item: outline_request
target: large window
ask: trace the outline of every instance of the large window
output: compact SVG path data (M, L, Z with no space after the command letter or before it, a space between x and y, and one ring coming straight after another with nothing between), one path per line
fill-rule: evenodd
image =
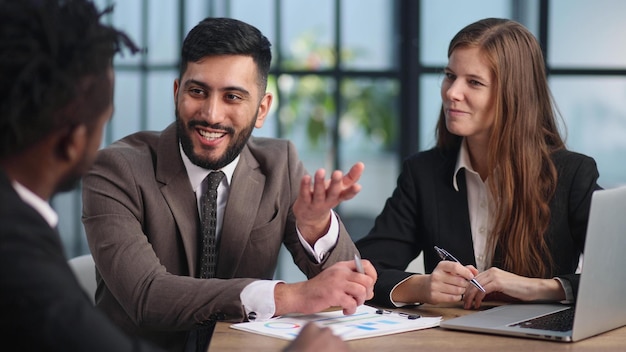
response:
M458 30L469 23L484 17L505 17L521 21L539 38L546 52L551 87L567 127L568 147L596 158L600 169L602 187L614 187L626 183L626 165L618 158L626 153L626 68L626 46L621 45L620 34L626 32L626 25L618 15L626 12L626 3L618 0L427 0L186 0L176 1L118 0L109 21L125 29L135 41L147 49L146 55L116 57L116 107L113 119L107 128L103 146L138 130L161 130L174 120L173 80L177 77L181 42L187 32L206 16L234 17L255 25L271 40L274 56L268 88L275 96L274 106L263 128L254 131L255 135L291 139L310 173L319 168L347 170L355 161L365 161L366 169L361 181L364 190L353 200L342 204L337 210L355 239L364 236L394 188L402 159L412 153L431 147L434 142L434 127L441 102L439 89L449 41ZM80 218L81 210L80 190L53 198L53 204L60 214L60 229L69 258L88 251ZM288 280L301 278L289 269L289 258L279 270L278 277ZM112 0L98 0L100 7L112 4Z
M620 39L626 31L626 24L622 14L626 13L626 2L615 0L599 0L595 1L575 0L552 0L549 4L548 11L549 15L547 39L548 43L547 56L551 75L550 82L552 90L567 127L567 144L570 149L592 156L598 164L601 186L608 188L626 185L626 164L623 159L626 153L626 45ZM580 30L581 23L585 23L586 30Z

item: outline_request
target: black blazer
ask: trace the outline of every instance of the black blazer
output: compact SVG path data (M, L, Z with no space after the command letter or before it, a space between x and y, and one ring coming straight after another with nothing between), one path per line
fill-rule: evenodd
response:
M405 160L395 189L368 235L357 242L357 246L363 258L369 259L377 269L378 275L373 303L391 306L390 293L394 286L412 274L404 271L408 264L423 251L425 269L428 274L433 271L440 259L433 247L438 246L446 249L458 258L462 263L476 265L471 232L464 169L457 176L458 192L453 188L453 176L459 150L449 151L434 148L427 151L417 153ZM553 270L554 275L570 281L576 297L579 276L574 274L584 244L592 193L600 188L596 182L599 176L595 162L592 158L562 149L552 155L558 172L558 182L555 195L550 204L551 216L548 232L548 242L555 266ZM502 256L497 247L492 266L497 266Z
M0 339L5 346L12 346L15 351L150 351L156 349L126 336L95 308L79 284L67 262L58 233L52 229L38 212L21 200L10 183L4 171L0 170Z

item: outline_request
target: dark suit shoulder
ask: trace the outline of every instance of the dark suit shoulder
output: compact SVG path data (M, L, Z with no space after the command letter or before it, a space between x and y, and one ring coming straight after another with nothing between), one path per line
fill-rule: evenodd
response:
M405 159L405 162L413 164L416 163L422 163L435 164L445 162L451 159L456 161L458 150L446 150L439 148L435 147L430 149L414 153Z
M582 164L595 165L595 161L592 157L566 149L561 149L552 153L552 159L557 167L562 166L567 167L576 166L576 167Z
M55 247L62 251L61 241L39 212L22 200L11 184L10 181L4 172L0 171L0 197L3 201L0 204L0 223L2 226L0 233L3 243L6 247L1 249L9 248L7 240L9 236L13 239L26 242L33 240L36 242L41 243ZM40 230L44 229L43 234Z
M599 178L599 174L595 160L589 156L568 150L562 149L552 153L552 159L559 175L559 179L581 178L585 179L587 183L594 183Z
M404 161L402 169L402 173L408 173L416 175L420 175L419 178L426 179L444 177L446 180L451 179L457 159L458 150L444 150L436 147L428 150L418 152L406 158Z

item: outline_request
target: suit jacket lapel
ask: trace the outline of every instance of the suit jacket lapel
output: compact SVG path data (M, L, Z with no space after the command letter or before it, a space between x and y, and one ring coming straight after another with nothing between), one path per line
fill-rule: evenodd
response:
M453 184L454 173L458 153L448 153L437 174L442 183L439 206L438 214L444 214L441 218L440 224L441 230L437 232L442 235L438 245L446 249L454 255L464 264L469 264L476 265L475 260L469 215L465 174L465 170L461 170L457 175L457 183L459 190L454 189Z
M157 147L156 164L156 180L162 184L161 191L171 210L181 236L190 276L195 277L197 268L197 236L199 229L199 217L197 207L197 200L189 182L189 178L181 158L176 130L176 124L172 123L163 131Z
M240 160L233 175L228 201L225 211L218 253L217 277L224 278L232 278L241 261L245 245L248 241L256 218L257 210L261 205L261 200L264 189L265 175L261 173L258 163L247 146L242 150Z

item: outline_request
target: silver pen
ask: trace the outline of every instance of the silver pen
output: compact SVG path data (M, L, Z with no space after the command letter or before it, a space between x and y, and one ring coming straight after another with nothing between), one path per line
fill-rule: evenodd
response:
M434 248L437 252L443 261L444 260L453 261L458 263L461 264L459 260L454 257L454 256L444 249L434 246ZM485 292L485 290L478 282L475 278L472 279L468 281L471 283L482 292Z
M364 269L361 262L361 258L359 254L355 252L354 256L354 260L357 271L358 272L362 274L364 274Z

